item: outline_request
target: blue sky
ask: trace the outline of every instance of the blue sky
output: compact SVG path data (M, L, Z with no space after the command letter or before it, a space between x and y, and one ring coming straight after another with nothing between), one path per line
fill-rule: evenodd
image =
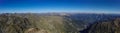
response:
M51 12L79 12L94 13L120 13L119 9L120 11L120 0L0 0L0 13L16 13L14 12L19 13L30 13L28 12L32 13L36 13Z

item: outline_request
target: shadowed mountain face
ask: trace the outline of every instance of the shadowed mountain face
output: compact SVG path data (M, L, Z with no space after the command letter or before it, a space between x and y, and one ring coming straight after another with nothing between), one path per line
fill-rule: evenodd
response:
M85 30L86 32L87 33L120 33L120 18L118 18L113 20L102 22L98 22L92 25L90 25L92 26L87 29L89 30Z
M55 13L51 14L53 13L39 14L33 14L35 13L31 14L30 13L22 14L11 14L7 13L5 14L1 14L0 17L0 33L118 33L119 31L119 25L120 27L119 23L120 19L119 20L120 15L114 14L78 14L80 13L76 14L78 13L73 14L69 13ZM117 18L119 19L116 19ZM106 31L103 31L104 30Z

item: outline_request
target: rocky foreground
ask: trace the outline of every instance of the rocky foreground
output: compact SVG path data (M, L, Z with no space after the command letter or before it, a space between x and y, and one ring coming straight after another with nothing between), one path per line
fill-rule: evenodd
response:
M120 33L120 23L119 25L120 21L120 15L116 14L115 15L113 14L67 14L69 13L63 14L64 13L60 14L55 14L57 13L53 14L31 14L27 13L21 14L14 13L16 14L7 13L5 14L1 14L0 17L0 33Z

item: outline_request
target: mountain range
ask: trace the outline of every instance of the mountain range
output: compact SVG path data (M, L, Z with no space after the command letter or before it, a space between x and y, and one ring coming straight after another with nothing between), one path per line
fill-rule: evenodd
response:
M103 14L87 13L2 13L4 14L0 14L0 33L119 33L120 29L119 27L120 25L119 26L120 20L120 14Z

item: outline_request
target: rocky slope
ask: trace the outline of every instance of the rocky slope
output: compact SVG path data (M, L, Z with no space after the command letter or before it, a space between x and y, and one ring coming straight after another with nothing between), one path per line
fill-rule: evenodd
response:
M67 13L61 13L63 14L59 13L50 13L46 14L48 13L43 14L31 13L13 13L15 14L9 13L4 13L6 14L1 14L0 17L0 33L89 33L87 32L91 33L95 33L99 31L100 30L100 32L100 33L104 33L104 31L101 31L103 28L104 30L104 27L108 26L110 28L106 28L105 27L105 31L107 31L107 29L109 30L110 29L114 26L119 26L119 25L118 23L120 22L115 22L116 23L112 24L113 22L112 23L110 22L109 21L113 20L113 19L118 18L120 17L120 15L116 15L115 13L115 15L111 14L78 14L80 13L76 14L78 13L73 14ZM103 23L104 22L99 22L101 21L108 21L108 22ZM108 31L108 33L110 32L112 31ZM99 29L99 27L100 27L102 28ZM100 23L95 23L98 22ZM95 27L95 32L94 30Z
M31 14L1 14L0 17L0 33L36 33L34 32L39 33L77 33L78 32L76 28L71 24L73 23L69 23L71 22L67 20L69 19L63 17L63 16L49 15L44 15L46 16L42 15L42 16Z

